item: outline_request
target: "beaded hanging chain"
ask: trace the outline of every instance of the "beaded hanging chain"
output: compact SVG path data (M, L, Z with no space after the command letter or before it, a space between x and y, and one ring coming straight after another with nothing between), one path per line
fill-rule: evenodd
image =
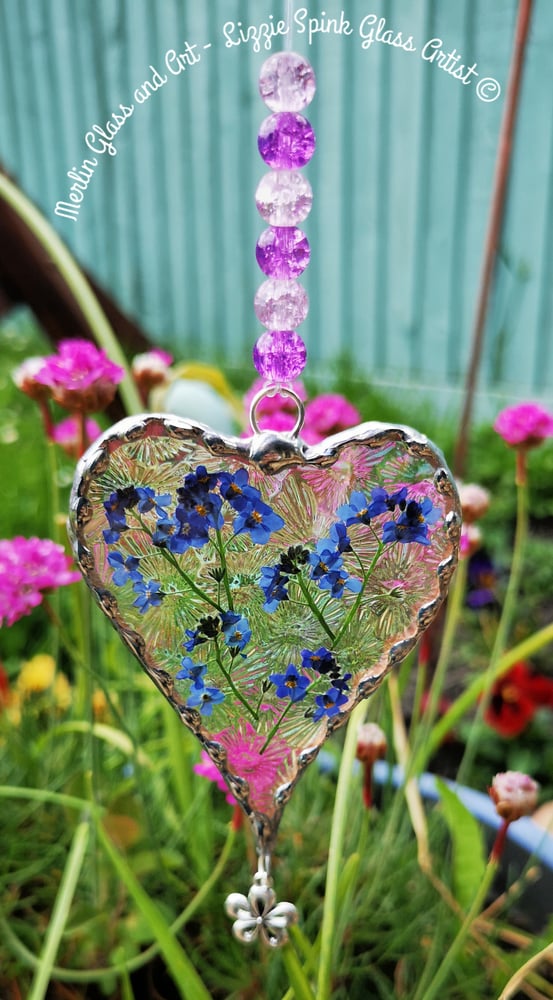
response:
M299 419L293 433L297 433L303 421L303 406L289 385L302 372L306 362L306 346L296 329L306 318L309 306L307 291L296 281L310 262L310 247L306 235L298 226L310 212L313 198L311 186L300 171L310 160L315 150L315 134L310 124L300 112L312 101L316 88L315 76L309 61L297 53L286 51L272 54L261 67L259 89L262 99L272 112L262 123L258 137L258 149L263 160L271 169L260 181L255 196L257 209L268 226L261 235L256 246L257 263L267 278L259 287L254 300L255 314L267 330L256 341L253 351L254 364L265 385L252 402L251 419L253 430L258 430L255 412L257 404L263 396L277 392L292 396L298 405Z

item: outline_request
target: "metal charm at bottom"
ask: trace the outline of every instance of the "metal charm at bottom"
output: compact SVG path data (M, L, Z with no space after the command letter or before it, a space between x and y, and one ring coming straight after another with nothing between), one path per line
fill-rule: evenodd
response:
M236 938L244 943L249 943L260 937L270 947L275 948L285 944L288 939L287 929L289 925L297 922L298 918L296 907L290 902L276 903L276 896L272 888L272 881L268 873L268 864L265 868L260 860L260 867L254 876L254 880L247 897L240 893L231 893L227 898L225 904L226 912L234 921L232 929Z

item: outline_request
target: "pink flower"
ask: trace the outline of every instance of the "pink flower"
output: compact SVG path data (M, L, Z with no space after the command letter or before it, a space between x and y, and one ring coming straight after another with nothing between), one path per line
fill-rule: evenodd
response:
M42 357L34 356L26 359L12 374L13 381L18 388L33 400L38 401L46 400L50 394L49 389L37 379L37 375L43 368L45 359Z
M237 805L236 800L230 792L226 783L222 777L218 769L209 756L206 751L202 750L200 762L194 765L193 770L196 773L217 785L218 789L225 794L226 800L230 805Z
M11 626L20 618L31 613L32 609L40 604L45 593L60 586L69 584L80 579L80 574L71 569L71 561L61 546L48 539L18 537L0 541L0 626Z
M35 381L48 387L55 402L69 410L83 412L96 412L105 408L113 400L117 384L124 378L124 369L110 361L104 350L100 350L91 342L77 339L60 341L58 352L43 359L43 365L35 377Z
M360 423L361 416L358 410L344 397L339 394L323 394L316 397L305 406L305 421L301 436L307 443L312 444L318 443L326 437L339 432Z
M60 445L69 457L76 459L80 457L81 451L81 442L79 420L75 417L68 417L54 426L51 433L51 437L54 442ZM101 435L102 430L98 423L94 420L90 418L86 420L86 432L87 444L91 444L95 440Z
M547 411L537 404L531 403L524 403L503 409L498 415L493 427L510 447L527 449L535 447L542 443L546 438L553 437L553 416Z
M489 793L496 806L497 813L505 820L512 822L521 817L532 813L536 807L539 787L537 783L525 773L514 771L508 771L503 773L499 773L494 776Z

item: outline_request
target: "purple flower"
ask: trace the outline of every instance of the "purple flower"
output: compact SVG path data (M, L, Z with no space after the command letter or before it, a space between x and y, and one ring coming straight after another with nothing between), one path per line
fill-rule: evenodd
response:
M350 577L346 570L342 569L343 561L341 554L336 550L329 548L330 540L321 540L316 545L316 551L309 554L309 562L312 568L310 578L316 582L320 589L330 591L332 597L339 598L343 596L344 587L357 594L362 588L362 583L359 579Z
M342 522L337 522L330 528L330 541L336 545L336 548L339 553L348 552L352 550L350 538L347 533L346 525Z
M349 686L348 681L351 679L352 675L351 673L347 673L340 677L333 677L333 687L337 689L342 693L349 690Z
M255 499L242 510L234 521L234 534L248 533L255 544L263 544L268 542L272 532L277 531L284 527L285 522L279 515L275 514L272 508L259 499Z
M103 504L105 512L110 528L103 531L104 540L107 544L111 544L119 540L120 534L128 529L126 518L126 511L137 505L139 499L137 491L133 485L122 489L118 489L110 494L108 498Z
M44 358L42 366L35 376L35 381L49 388L53 400L61 406L73 412L97 412L105 408L114 398L117 384L124 378L124 369L110 361L104 350L97 348L92 342L80 339L59 341L57 353Z
M208 716L212 715L213 706L225 700L225 694L217 688L211 687L207 687L197 688L194 684L190 695L186 703L187 707L199 708L200 714Z
M159 518L156 524L156 528L152 536L152 543L158 547L171 549L173 539L179 532L181 525L180 521L174 516L164 516Z
M313 720L318 721L324 716L330 718L340 713L340 707L347 703L348 699L344 693L336 687L331 687L325 694L316 696L315 701L318 707L313 715Z
M249 476L248 471L244 468L239 468L235 474L224 472L219 473L219 491L221 495L230 505L235 511L243 511L256 501L261 499L261 494L256 488L249 485Z
M274 684L276 688L276 696L279 698L288 698L293 702L297 702L303 699L307 693L306 690L311 683L309 678L299 673L297 667L291 663L288 666L285 674L273 674L269 675L270 682Z
M167 516L166 511L163 509L170 504L172 499L170 494L157 495L152 487L137 487L136 492L138 496L138 509L140 513L146 513L154 509L158 517L163 518Z

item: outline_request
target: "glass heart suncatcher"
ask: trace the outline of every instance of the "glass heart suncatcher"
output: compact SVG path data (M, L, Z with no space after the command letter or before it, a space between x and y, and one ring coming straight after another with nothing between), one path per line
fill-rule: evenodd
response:
M292 434L258 433L248 439L226 438L201 425L159 414L122 420L89 449L78 466L71 501L71 534L78 563L100 606L165 697L200 741L252 822L261 862L249 899L233 893L227 904L246 941L260 924L268 943L278 944L291 917L284 903L275 906L268 879L268 862L284 807L299 777L329 735L346 721L356 703L373 692L393 665L406 655L438 611L456 563L460 521L456 489L439 451L411 428L366 423L309 448Z

